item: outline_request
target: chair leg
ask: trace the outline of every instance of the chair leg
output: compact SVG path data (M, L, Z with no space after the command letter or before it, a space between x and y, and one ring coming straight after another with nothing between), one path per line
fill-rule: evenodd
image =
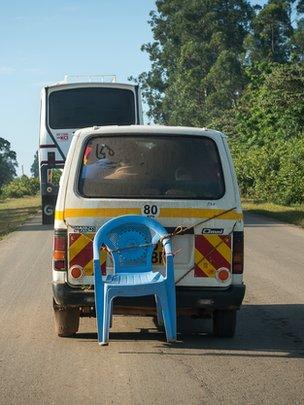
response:
M174 317L176 313L176 309L171 309L169 303L167 294L161 294L163 295L158 295L158 300L160 300L162 309L162 313L165 327L167 342L172 342L176 341L176 319L174 322Z
M98 336L98 343L101 344L102 340L103 333L104 315L104 297L103 286L98 287L100 288L96 288L95 295L95 302L96 316L96 320ZM102 287L102 291L100 290Z
M109 341L109 333L111 316L111 312L112 298L109 293L109 289L106 289L104 295L103 317L102 334L102 338L99 342L100 345L108 345Z
M158 299L156 294L155 293L155 298L157 314L157 320L158 326L163 326L164 324L162 313L162 310L160 301Z
M111 306L110 321L110 328L112 328L113 322L113 303L114 299L112 299L111 302Z
M171 318L172 324L172 330L174 337L175 335L175 341L177 338L177 324L176 305L176 301L175 284L173 292L172 289L168 286L167 285L166 291L168 302L170 309Z

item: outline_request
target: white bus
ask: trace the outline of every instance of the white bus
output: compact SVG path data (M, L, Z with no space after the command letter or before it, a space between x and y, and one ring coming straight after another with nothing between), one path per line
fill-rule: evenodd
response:
M62 169L74 134L77 129L86 127L110 125L139 125L143 123L141 99L138 85L116 83L115 76L87 76L85 81L84 76L78 76L70 83L70 77L61 82L43 87L41 94L39 157L40 179L42 203L42 224L51 224L54 220L54 210L58 192L58 188L53 175L54 169ZM110 77L110 82L105 80Z

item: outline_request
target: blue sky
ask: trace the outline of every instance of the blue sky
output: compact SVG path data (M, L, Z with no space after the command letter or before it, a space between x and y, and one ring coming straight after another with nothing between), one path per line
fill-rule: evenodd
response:
M119 81L126 82L129 75L136 75L149 68L148 56L139 50L142 44L152 39L150 27L147 23L150 10L154 8L154 0L53 0L1 1L0 10L0 136L10 141L12 149L16 151L19 165L18 174L23 164L25 173L29 174L35 151L38 145L40 89L45 84L62 80L65 74L116 74Z
M152 33L148 24L149 12L155 7L155 0L26 0L2 0L0 7L0 136L10 141L12 149L16 151L19 165L18 174L20 174L23 166L25 174L30 174L30 167L33 161L34 154L38 147L40 90L43 85L62 80L65 74L116 74L119 82L126 82L129 75L135 76L150 67L148 56L140 50L141 45L152 40ZM264 0L252 2L262 4Z

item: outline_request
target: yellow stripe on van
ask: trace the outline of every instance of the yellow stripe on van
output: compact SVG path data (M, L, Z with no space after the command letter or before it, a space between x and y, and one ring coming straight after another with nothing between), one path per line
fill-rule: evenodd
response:
M64 218L64 212L62 211L55 211L55 220L63 220Z
M243 217L242 213L235 211L230 211L224 214L226 210L218 209L206 209L184 208L160 208L160 212L159 217L166 218L208 218L224 213L217 219L221 220L241 220ZM64 211L56 211L55 216L55 220L63 220L64 218L97 217L114 217L127 214L141 215L141 208L74 208L68 208Z
M131 214L141 214L141 210L138 208L101 208L73 209L69 209L69 208L64 211L64 217L114 217L122 215Z
M225 212L227 210L217 209L207 209L185 208L161 208L159 217L167 217L190 218L209 218L213 216L218 215ZM237 212L235 211L230 211L220 216L218 219L242 219L242 214Z

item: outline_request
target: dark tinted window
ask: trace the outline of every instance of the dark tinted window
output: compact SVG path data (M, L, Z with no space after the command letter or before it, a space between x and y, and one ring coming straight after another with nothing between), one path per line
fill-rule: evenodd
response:
M52 92L49 97L49 126L54 129L75 128L80 128L97 125L126 125L135 124L135 106L134 93L130 90L111 88L77 88Z
M204 137L174 136L154 136L150 134L146 136L114 136L94 137L87 144L84 151L79 183L79 191L85 197L140 198L185 199L218 199L222 197L225 189L221 165L216 144L210 138Z

